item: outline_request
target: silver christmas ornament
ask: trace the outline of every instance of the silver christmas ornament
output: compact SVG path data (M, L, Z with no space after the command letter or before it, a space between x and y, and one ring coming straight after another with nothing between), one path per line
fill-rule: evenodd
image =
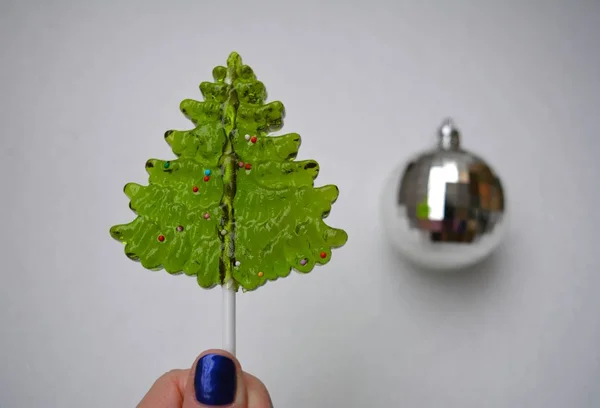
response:
M438 147L424 152L396 169L389 178L384 188L382 203L383 224L393 246L409 261L423 268L442 270L465 268L482 260L490 254L500 243L506 229L507 217L504 191L500 179L484 160L461 148L461 133L451 120L447 119L438 130Z

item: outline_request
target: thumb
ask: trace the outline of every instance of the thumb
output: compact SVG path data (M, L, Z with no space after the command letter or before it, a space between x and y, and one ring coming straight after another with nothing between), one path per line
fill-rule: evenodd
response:
M260 380L242 371L239 361L231 354L223 350L209 350L202 353L194 363L190 371L184 394L183 408L225 407L230 408L272 408L268 392Z

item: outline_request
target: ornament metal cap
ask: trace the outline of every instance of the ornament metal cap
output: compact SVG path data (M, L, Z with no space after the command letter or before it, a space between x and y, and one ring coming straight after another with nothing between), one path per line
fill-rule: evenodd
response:
M438 130L438 147L443 150L460 150L460 132L451 118L446 118L441 125Z

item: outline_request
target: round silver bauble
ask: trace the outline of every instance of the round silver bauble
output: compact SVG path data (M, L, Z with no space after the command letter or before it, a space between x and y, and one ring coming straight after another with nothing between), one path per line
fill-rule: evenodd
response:
M438 130L438 146L422 153L397 168L391 175L385 185L382 200L383 225L392 244L404 258L422 268L438 270L453 270L468 267L484 259L496 249L505 234L507 223L506 201L503 187L499 177L484 160L462 148L460 132L451 120L447 118Z

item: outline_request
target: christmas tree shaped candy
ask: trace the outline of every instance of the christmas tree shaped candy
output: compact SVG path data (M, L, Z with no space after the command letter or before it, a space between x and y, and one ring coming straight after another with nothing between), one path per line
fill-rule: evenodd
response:
M331 185L315 188L314 182L320 168L315 160L295 161L300 144L300 135L292 133L276 137L268 134L283 127L284 107L280 101L266 103L266 89L248 65L244 65L238 53L231 53L225 66L218 66L213 71L214 82L204 82L199 85L204 101L184 100L179 108L195 127L189 130L169 130L164 135L176 158L169 160L149 159L145 165L150 178L147 186L130 183L124 189L137 216L132 222L115 226L110 229L111 236L125 244L125 252L129 258L140 261L145 268L153 270L164 269L169 273L195 276L200 287L207 288L222 285L227 289L229 302L235 299L231 294L240 289L250 291L278 278L288 276L292 269L305 273L330 260L332 249L344 245L348 235L342 230L329 227L324 221L338 195L338 187Z

